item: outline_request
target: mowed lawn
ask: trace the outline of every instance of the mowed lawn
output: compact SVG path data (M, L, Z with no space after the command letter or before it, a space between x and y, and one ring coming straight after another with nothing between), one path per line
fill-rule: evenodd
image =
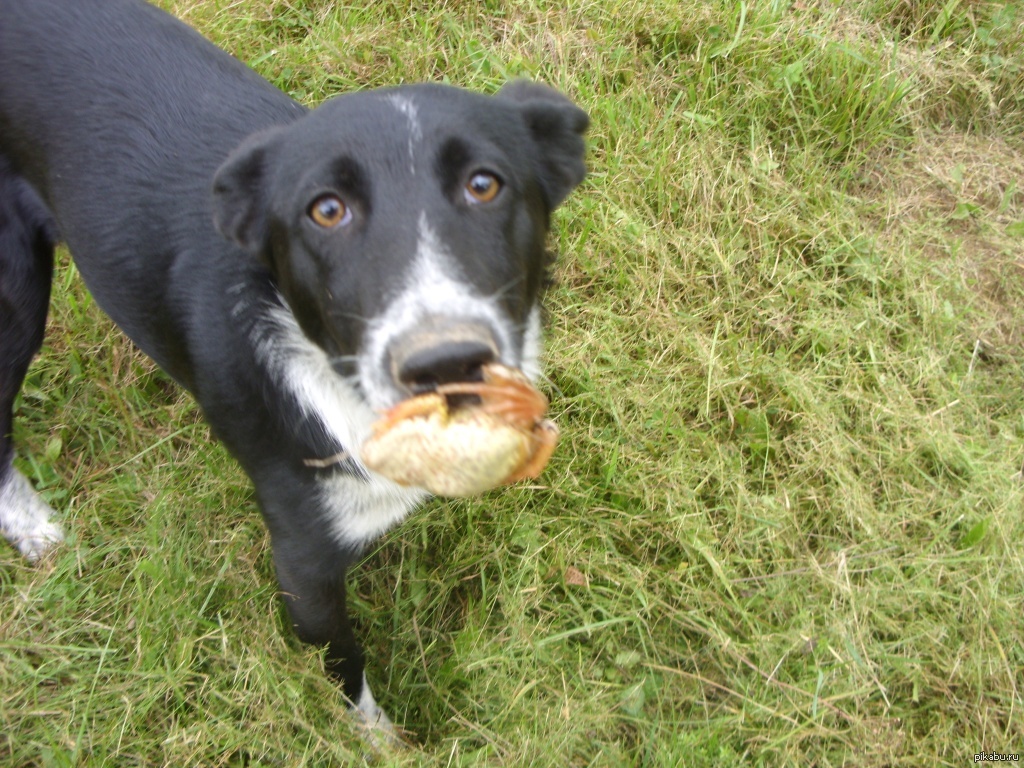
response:
M247 480L211 436L191 401L134 349L92 303L62 251L47 341L18 404L18 465L61 513L71 540L37 568L0 548L0 764L14 766L425 766L967 766L978 753L1024 754L1024 7L976 0L517 2L336 3L314 0L163 0L163 5L307 105L350 90L431 79L492 93L514 76L551 82L590 112L589 177L553 219L552 245L560 254L549 309L545 383L563 441L542 478L470 501L433 501L383 539L352 577L352 603L377 699L407 734L408 746L374 753L361 741L317 652L296 642L278 599L268 543Z

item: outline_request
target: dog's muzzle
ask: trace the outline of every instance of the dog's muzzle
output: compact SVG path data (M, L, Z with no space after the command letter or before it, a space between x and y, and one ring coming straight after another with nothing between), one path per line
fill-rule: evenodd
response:
M414 330L408 331L395 338L387 347L391 375L395 385L407 395L416 395L431 391L441 384L482 380L482 367L497 360L499 355L494 335L487 324L479 321L442 318L429 318Z

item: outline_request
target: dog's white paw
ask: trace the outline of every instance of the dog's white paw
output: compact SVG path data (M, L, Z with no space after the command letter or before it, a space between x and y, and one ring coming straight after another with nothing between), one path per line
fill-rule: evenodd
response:
M11 467L0 489L0 533L14 545L29 562L35 563L64 538L62 528L51 519L55 514L54 510L40 498L29 482L20 472Z
M376 702L364 674L362 690L359 700L351 710L353 716L357 718L366 731L366 737L371 746L378 749L384 746L396 747L402 743L396 727Z

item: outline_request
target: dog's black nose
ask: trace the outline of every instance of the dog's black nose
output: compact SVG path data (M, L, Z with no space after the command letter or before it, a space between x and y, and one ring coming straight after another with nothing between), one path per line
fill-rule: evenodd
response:
M433 390L439 384L482 380L482 366L494 360L494 350L488 345L474 341L461 341L441 344L417 351L404 360L398 371L398 380L415 394Z
M497 360L496 346L489 331L480 325L461 323L427 324L422 328L399 339L390 346L392 375L398 385L414 395L434 390L440 384L482 380L482 366Z

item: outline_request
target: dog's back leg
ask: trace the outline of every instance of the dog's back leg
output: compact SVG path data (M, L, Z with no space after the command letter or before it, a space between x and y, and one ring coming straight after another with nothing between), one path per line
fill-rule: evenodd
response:
M41 346L45 327L53 265L53 254L56 230L48 211L33 190L0 159L0 531L30 561L38 560L52 544L63 539L60 527L51 520L53 511L35 492L25 477L11 465L13 454L12 435L13 404L31 360Z

